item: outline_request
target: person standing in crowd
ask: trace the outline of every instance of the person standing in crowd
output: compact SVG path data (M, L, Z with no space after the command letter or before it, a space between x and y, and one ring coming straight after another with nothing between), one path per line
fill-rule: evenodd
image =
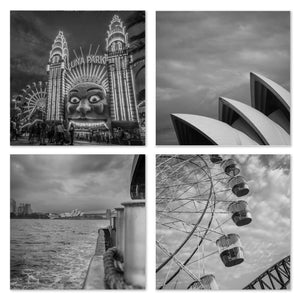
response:
M56 144L60 144L63 145L64 143L64 130L63 126L61 122L60 121L57 125L56 130L56 136L57 134L56 140Z
M33 131L34 128L32 124L30 127L29 125L29 130L28 141L31 145L33 142L33 137L34 129Z
M50 130L48 132L48 143L52 143L51 144L54 142L55 132L55 125L53 121L50 125Z
M131 145L131 136L129 132L130 131L125 131L124 133L124 137L127 144L130 145Z
M112 144L113 140L113 135L110 131L108 134L109 142L109 144Z
M69 127L70 141L70 145L74 145L74 138L75 128L73 123L71 122Z
M100 131L98 128L96 131L96 143L99 144L100 144L101 138Z
M123 141L124 137L124 132L122 128L118 128L118 135L117 133L118 144L121 145Z
M93 131L91 130L88 132L90 133L89 136L89 142L92 143L93 137Z
M45 121L46 120L43 120L40 126L40 145L46 145L45 138L46 140L47 129L47 125Z
M36 132L37 142L40 142L41 144L41 126L39 122L36 126Z
M16 123L12 121L10 123L10 127L11 139L10 139L11 141L16 140L17 142L17 132Z

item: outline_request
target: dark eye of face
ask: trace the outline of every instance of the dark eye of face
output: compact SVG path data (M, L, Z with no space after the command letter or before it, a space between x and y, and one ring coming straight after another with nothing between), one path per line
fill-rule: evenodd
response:
M78 104L80 101L81 100L77 97L74 96L70 98L69 101L71 104Z
M93 104L95 103L98 103L101 99L99 95L92 95L91 97L90 95L89 102Z

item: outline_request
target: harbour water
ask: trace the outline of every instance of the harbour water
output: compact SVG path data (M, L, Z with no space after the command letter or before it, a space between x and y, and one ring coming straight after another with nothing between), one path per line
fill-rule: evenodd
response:
M107 220L49 220L27 219L11 219L11 289L81 289L84 281L90 260L95 250L98 228L109 224Z

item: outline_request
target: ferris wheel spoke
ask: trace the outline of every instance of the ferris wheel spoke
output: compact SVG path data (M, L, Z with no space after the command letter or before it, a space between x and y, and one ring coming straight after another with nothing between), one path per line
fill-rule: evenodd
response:
M193 200L188 200L181 205L171 209L157 210L157 213L163 214L167 219L168 215L166 214L189 214L187 213L195 214L199 214L205 212L205 210L207 214L211 213L204 208L207 206L202 203L199 204L203 205L203 209L200 208L202 207L193 207L193 210L187 209L189 210L178 210L179 208L187 205L191 202L196 202ZM209 208L213 207L215 208L217 201L216 202L214 201L207 207ZM224 214L222 213L227 214L229 213L226 211L215 211L215 209L213 210L215 213Z
M174 170L173 171L174 165L172 165L172 171L170 173L165 171L164 169L162 170L160 171L162 172L157 173L157 177L159 178L161 173L164 172L168 174L168 177L172 176L172 175L177 173L175 172L177 172L186 165L186 161L180 161L179 163L174 166L176 166L178 167ZM167 178L167 176L165 180L169 179ZM179 168L178 166L179 164ZM169 170L169 167L168 168Z
M33 101L32 97L26 96L25 99L27 100L27 104L32 102Z
M36 107L35 107L30 111L29 115L29 119L30 118L32 114L36 111Z
M168 176L167 176L163 179L158 176L157 177L159 180L159 185L162 186L164 182L168 181L170 179L168 178L173 178L173 182L178 180L178 178L176 177L180 170L181 169L187 165L185 164L183 165L182 165L178 168L172 171L171 173L165 172ZM193 169L188 173L185 174L184 177L186 179L193 175L194 172L198 172L198 170L197 169ZM182 180L182 179L183 178L179 179ZM174 177L175 175L175 179Z
M167 213L182 214L187 214L191 213L192 214L196 214L203 213L203 210L198 210L200 211L174 211L176 212L172 211L167 211ZM213 213L218 214L224 214L228 215L228 212L224 211L216 211ZM162 213L165 211L158 211L156 212ZM206 212L207 214L211 214L213 212Z
M27 109L26 111L23 111L23 113L26 113L31 111L31 109Z
M176 197L177 199L181 199L179 198L184 195L186 193L191 189L192 189L193 186L188 186L183 192ZM169 199L171 200L169 202L173 201L173 199ZM158 197L160 196L159 194Z
M31 109L35 107L36 106L34 102L28 102L27 107L29 109Z
M185 260L183 264L184 266L188 264L188 263L194 255L198 249L199 246L203 243L204 239L202 236L198 244L191 253L189 257ZM179 267L166 282L166 284L167 284L173 280L176 276L177 277L179 273L180 275L181 268ZM209 223L209 226L210 228L213 218L212 216ZM163 287L164 286L160 286L159 289L162 289Z
M164 211L167 211L170 205L171 205L172 199L172 197L167 203L166 207L165 207ZM174 192L173 195L175 192L174 190Z
M179 232L187 234L190 233L190 230L185 227L189 224L187 224L181 221L183 220L177 220L179 221L176 221L168 223L160 223L159 225L166 227L170 229L172 229ZM179 228L175 226L171 226L168 224L177 224L175 223L179 223L185 228L183 229ZM192 237L193 236L197 238L202 238L202 236L201 235L197 235L197 233L193 233ZM161 242L163 240L164 236L163 236L158 240ZM210 240L208 241L212 241L214 240ZM191 226L190 224L189 226Z
M178 206L174 208L170 211L168 212L171 213L175 213L173 212L177 213L175 212L182 207L186 206L194 201L192 200L188 200L190 201L185 202Z
M157 168L159 168L163 165L167 165L165 164L167 163L173 159L174 159L175 156L173 155L169 156L171 155L158 155L157 158L158 161L160 158L168 158L167 160L163 160L160 164L157 164Z
M156 273L157 272L163 268L170 260L173 257L179 252L189 239L193 234L195 230L196 230L198 225L199 225L202 220L204 216L204 214L202 214L198 220L194 227L179 246L168 259L167 259L156 269ZM206 206L206 210L207 209L209 201L208 201ZM210 199L212 195L212 186L211 188L211 194Z
M223 235L224 235L224 230L223 232L222 224L220 224L216 216L215 220L218 225L218 226L220 229Z
M207 236L210 236L213 231L215 231L220 228L220 227L224 225L232 219L230 218L227 219L221 223L217 226L215 227L211 230L209 230L209 233L208 231Z
M176 197L157 197L157 205L164 204L165 201L169 202L188 201L206 202L207 201L207 197L206 197L202 199L199 197L204 196L203 194L199 195L192 196L190 197L186 196L183 198L179 198L185 195L184 194ZM209 195L208 193L207 195Z
M34 94L28 94L29 99L27 98L25 99L28 99L30 101L37 101L38 99L38 97Z
M166 250L159 242L156 242L157 246L168 256L169 256L170 260L172 259L181 269L195 281L199 282L199 284L203 287L202 283L200 282L198 277L195 275L187 268L171 253Z
M32 94L32 99L36 100L34 101L36 102L40 100L40 95L38 94Z
M232 190L229 188L225 188L227 189L220 190L216 190L215 193L218 194L229 192Z
M199 183L199 180L198 180L194 182L187 182L179 183L172 185L161 185L157 188L160 189L168 188L177 187L189 185L195 185ZM208 181L203 181L206 182Z
M173 224L178 223L183 221L181 220L175 220L173 221L172 221L164 223L158 223L161 225L166 226L170 224Z
M178 278L175 282L174 287L174 289L176 289L178 282Z
M168 270L162 285L165 286L166 284L166 282L170 272L173 265L173 260L172 260L169 265L168 268Z
M31 106L29 105L34 106L35 106L36 100L37 99L34 99L33 97L29 99L27 103L27 106Z
M203 260L211 256L219 253L219 251L215 250L217 251L214 251L206 255L199 258L188 263L187 266L189 266L195 263L201 261L205 261Z
M201 232L204 231L208 233L205 235L209 235L209 233L214 233L219 235L223 235L223 233L219 232L214 229L209 228L199 225L198 227L202 228L204 230L199 231ZM206 239L213 242L215 241L211 239L210 239Z

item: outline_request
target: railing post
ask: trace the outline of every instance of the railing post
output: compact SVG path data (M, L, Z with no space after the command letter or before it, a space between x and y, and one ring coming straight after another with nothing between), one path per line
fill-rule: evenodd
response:
M125 246L125 233L124 214L124 209L123 207L122 207L115 208L115 209L117 213L116 222L116 246L122 253L124 256Z
M124 212L125 234L126 240L125 240L124 263L124 269L125 281L129 284L143 288L145 287L145 268L146 258L145 260L146 252L146 222L145 201L141 200L133 200L135 201L125 202L121 204L125 207Z
M112 214L110 220L110 226L111 242L113 247L116 246L116 215L114 214Z

